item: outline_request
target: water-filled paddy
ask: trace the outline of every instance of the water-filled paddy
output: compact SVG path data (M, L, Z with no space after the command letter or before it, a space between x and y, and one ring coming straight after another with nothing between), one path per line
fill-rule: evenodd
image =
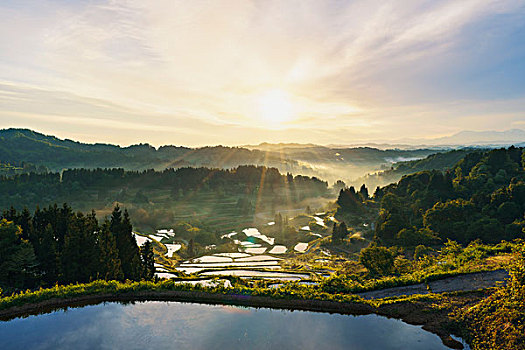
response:
M314 216L314 218L316 222L317 225L324 227L326 226L323 220L323 219L320 218L316 216Z
M287 249L286 246L280 245L276 245L268 252L271 254L282 254L286 253Z
M139 235L135 233L133 233L133 235L135 238L138 245L141 246L146 242L149 241L153 241L150 238Z
M182 264L179 266L180 268L191 267L207 268L214 267L253 267L267 265L278 265L277 261L271 260L273 261L259 261L237 262L214 263L198 264Z
M158 235L150 234L149 237L155 239L155 240L160 242L163 239L167 237L160 235Z
M203 267L187 267L182 265L175 268L178 271L183 272L189 274L194 273L198 273L204 270L221 270L225 268L224 265L219 266L215 267L211 267L207 266ZM267 264L261 265L255 265L246 263L246 265L242 265L237 267L247 268L262 269L276 269L277 271L281 267L277 264L271 265Z
M266 249L265 247L259 248L253 247L249 247L251 248L246 248L243 250L247 253L256 254L261 254L265 253Z
M290 281L305 279L311 276L307 274L292 273L280 272L267 271L245 270L231 270L224 270L210 271L202 273L203 276L212 276L219 275L230 276L249 277L253 277L271 279Z
M239 258L235 259L236 262L240 262L259 261L272 261L270 260L278 261L283 259L266 255L259 255L257 256L252 256Z
M207 256L203 256L186 261L183 263L222 263L231 262L234 260L230 257L220 256L209 255Z
M300 242L301 243L297 243L294 247L294 250L298 252L304 252L306 251L308 247L308 243Z
M175 252L179 251L181 248L182 247L181 244L163 244L166 246L167 250L166 256L171 258Z
M250 254L235 252L231 252L233 253L217 253L213 255L218 256L224 256L228 257L235 258L249 257L250 255Z
M275 241L275 239L271 237L269 237L260 233L257 228L248 228L241 231L248 237L254 237L259 239L271 245L273 245Z

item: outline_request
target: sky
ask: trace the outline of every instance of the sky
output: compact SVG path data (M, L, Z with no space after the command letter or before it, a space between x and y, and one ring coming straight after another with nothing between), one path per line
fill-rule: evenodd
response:
M262 142L289 142L331 144L353 144L359 142L385 142L409 138L425 139L448 135L464 130L488 130L525 129L525 0L337 1L282 0L236 1L144 1L140 0L112 1L48 1L0 0L0 128L21 127L86 142L102 142L126 145L146 142L155 145L171 144L192 146L256 144Z

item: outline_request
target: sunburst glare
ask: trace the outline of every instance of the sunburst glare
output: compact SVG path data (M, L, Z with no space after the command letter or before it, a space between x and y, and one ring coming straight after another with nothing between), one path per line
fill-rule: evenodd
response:
M259 117L269 127L278 127L292 119L294 114L293 107L289 93L279 89L273 89L265 92L257 98L257 105Z

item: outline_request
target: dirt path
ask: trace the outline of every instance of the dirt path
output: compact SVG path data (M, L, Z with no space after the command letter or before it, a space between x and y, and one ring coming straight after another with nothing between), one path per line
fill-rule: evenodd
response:
M474 273L450 277L434 281L428 283L428 290L426 284L423 283L414 285L390 288L360 293L356 294L366 299L376 299L406 295L436 293L440 293L458 291L470 291L487 288L495 286L497 282L505 280L508 276L507 270L496 270L494 271Z

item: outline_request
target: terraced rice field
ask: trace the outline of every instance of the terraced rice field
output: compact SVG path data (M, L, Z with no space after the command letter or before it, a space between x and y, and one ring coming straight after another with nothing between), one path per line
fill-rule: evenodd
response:
M304 253L308 250L309 244L305 242L300 242L290 247L283 245L275 245L275 238L260 232L256 227L249 227L239 231L231 231L221 236L222 240L228 240L237 246L238 252L227 252L210 254L190 259L179 264L172 273L164 265L156 264L157 276L163 278L173 278L175 271L202 276L238 276L242 278L254 278L273 279L285 281L300 281L306 279L310 279L310 275L293 271L281 271L280 261L285 259L274 256L288 253ZM142 243L153 238L157 241L175 236L172 229L162 229L146 237L139 235L135 235ZM175 252L181 249L181 244L161 244L167 248L166 257L171 258ZM314 216L317 225L325 226L322 217ZM303 226L302 229L317 237L323 237L319 234L310 232L310 226ZM268 222L267 226L275 225L275 222Z

